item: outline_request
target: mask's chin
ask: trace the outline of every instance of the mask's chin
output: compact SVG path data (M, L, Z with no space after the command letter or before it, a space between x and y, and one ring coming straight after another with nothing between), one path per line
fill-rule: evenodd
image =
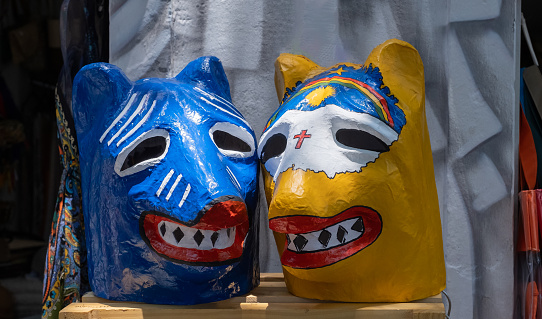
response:
M214 266L231 264L240 260L249 228L249 221L245 203L241 200L213 201L213 205L206 211L198 222L189 226L173 217L157 211L144 211L140 218L140 234L149 247L162 257L177 263L201 266Z
M270 220L269 225L273 231L285 234L285 244L281 259L282 265L294 268L302 268L307 269L325 267L347 258L359 252L373 243L380 235L382 228L382 220L380 214L371 208L362 206L354 206L332 217L323 217L299 215L297 216L277 217Z

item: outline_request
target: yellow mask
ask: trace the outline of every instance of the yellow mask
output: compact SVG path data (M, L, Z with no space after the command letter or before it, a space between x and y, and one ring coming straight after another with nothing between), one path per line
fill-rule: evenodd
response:
M344 63L328 68L322 68L303 56L283 54L276 61L275 85L281 105L268 122L261 138L258 153L262 163L266 196L269 207L269 224L274 234L289 292L300 297L353 302L406 301L424 298L438 293L445 288L445 272L440 219L430 143L424 109L424 77L422 61L416 49L406 42L392 39L376 47L363 65Z

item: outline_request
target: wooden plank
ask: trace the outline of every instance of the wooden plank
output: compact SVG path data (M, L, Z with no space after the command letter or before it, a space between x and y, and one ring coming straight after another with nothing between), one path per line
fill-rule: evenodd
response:
M265 312L265 318L375 318L382 318L397 319L402 318L415 319L444 319L444 308L443 304L429 303L421 303L417 304L405 303L374 303L307 303L297 304L293 303L283 304L278 303L276 304L241 304L241 308L245 311L251 312L256 315L260 312Z
M333 301L322 301L297 297L292 295L286 291L280 291L265 289L254 290L251 294L241 296L218 302L212 303L213 305L219 303L221 308L227 307L227 305L231 305L243 303L253 303L257 302L262 303L311 303L315 302L324 303L333 303ZM114 301L96 297L91 291L83 296L83 303L118 303L121 301ZM440 295L436 295L429 298L413 301L410 303L442 303L442 299ZM140 304L137 302L130 302L133 304Z
M444 319L444 308L440 294L424 299L408 303L344 303L300 298L292 295L288 292L283 280L282 273L261 274L261 284L249 294L222 301L206 304L186 306L145 304L145 303L111 301L97 297L91 292L83 295L83 303L74 303L63 309L60 314L60 318L71 319L96 318L165 318L175 316L198 319L205 318L263 318L267 319L282 318L346 318L401 319Z
M253 318L361 318L416 319L444 319L444 305L435 303L419 303L415 304L409 303L386 304L334 303L242 303L236 308L210 308L208 303L205 307L197 306L178 306L122 303L107 304L87 303L73 303L62 310L59 317L63 319L101 318L105 319L118 318L165 318L169 316L181 316L185 318L238 318L242 317Z
M254 289L248 294L236 297L220 302L226 304L237 304L245 302L249 297L256 296L257 302L264 303L296 303L315 302L315 300L297 297L289 293L283 280L283 273L261 273L261 279L260 286ZM82 297L82 301L88 303L96 302L99 303L107 303L116 302L95 296L92 292L88 292ZM442 296L440 294L411 302L415 303L442 303ZM316 301L317 302L332 302L330 301Z
M152 318L167 318L178 317L194 319L211 318L240 318L242 315L242 309L225 309L191 308L185 309L181 306L154 305L146 304L141 304L141 306L127 305L123 303L117 303L113 305L109 305L92 303L72 303L60 311L59 319L95 319L132 318L134 319L143 318L147 319Z
M260 281L263 282L271 282L273 281L284 282L284 277L283 273L261 273L260 276Z

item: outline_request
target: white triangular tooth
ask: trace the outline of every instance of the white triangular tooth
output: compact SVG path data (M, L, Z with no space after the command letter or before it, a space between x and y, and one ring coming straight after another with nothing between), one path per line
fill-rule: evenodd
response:
M322 246L320 242L318 240L318 236L320 235L321 231L316 231L310 233L304 234L304 236L308 241L304 248L302 249L305 251L311 251L320 250Z
M220 231L221 230L217 231L218 236L214 245L214 248L218 249L222 249L223 247L224 238L220 232Z
M293 240L297 237L296 236L295 234L287 234L288 237L290 242L288 245L288 249L293 251L297 251L297 250L294 243L293 244Z
M209 237L205 235L205 231L200 229L201 232L203 236L203 240L201 242L199 246L198 244L198 249L203 250L207 250L206 247L208 246L208 242L210 243Z
M348 227L350 227L349 230L351 230L353 232L357 233L359 237L359 233L363 234L365 230L365 229L363 224L362 231L360 232L351 228L357 221L357 220L361 218L356 218L353 223ZM363 223L363 220L362 221Z
M219 249L223 249L227 247L228 247L228 239L225 235L225 233L223 234L219 234L219 236L215 245L215 248Z
M229 240L230 240L227 236L225 229L223 229L219 231L219 236L217 242L216 247L222 249L228 247Z
M185 236L185 237L189 238L193 238L198 229L193 228L189 227L181 226L181 230L182 230Z
M194 247L198 248L202 246L201 245L203 242L203 240L198 244L197 240L196 242L196 237L199 237L198 233L199 229L197 229L193 232L195 233L190 237L192 238L192 242L197 246Z
M230 230L230 236L228 237L227 233L227 229L220 230L222 231L222 232L219 238L220 244L221 249L223 249L231 246L235 240L235 227L231 227Z
M295 234L287 234L288 237L291 244L292 244L294 239L295 239L297 235Z
M219 232L219 237L217 243L221 250L222 249L231 246L230 242L230 238L227 235L227 229L221 229Z
M212 242L210 238L212 233L212 231L206 231L201 233L205 234L203 235L205 236L202 242L199 247L199 249L204 250L209 250L213 248Z
M342 244L347 243L353 235L350 229L352 223L351 223L353 219L347 219L349 220L345 220L339 223L336 231L335 236L338 236L340 227L343 227L346 232L345 233L343 237L343 241Z
M187 240L187 237L185 233L184 235L178 243L177 241L173 234L171 232L170 238L173 244L179 247L182 247L183 243Z
M205 230L201 229L202 232L205 238L205 239L209 239L210 241L210 238L214 232L213 230Z
M235 228L236 227L232 227L230 228L224 229L226 237L230 238L235 236L233 236L233 231Z
M230 236L228 240L228 243L226 247L228 247L232 246L235 241L236 235L236 227L232 227L230 231Z
M217 238L214 244L214 245L211 246L216 249L220 248L221 241L222 237L220 231L222 230L217 230L212 233L211 236L212 237L215 233L216 231L217 236ZM211 244L212 244L212 240L211 240ZM212 239L213 238L209 238L211 239Z
M299 247L296 246L294 242L294 247L295 247L297 251L304 251L305 246ZM296 234L295 237L296 238L300 236L302 236L304 239L304 235L303 237L304 234Z
M341 244L337 238L336 233L337 232L331 234L333 235L328 243L327 249L332 248Z
M173 232L174 231L176 227L171 227L175 225L169 225L171 224L166 222L165 224L166 226L166 232L164 237L163 237L165 241L173 245L177 245L177 243L174 237Z
M229 238L225 237L222 238L218 240L220 241L219 246L222 249L229 247L233 244L233 240Z
M348 219L340 223L349 233L353 225L357 220L357 218L351 218L353 219Z
M161 231L162 225L166 224L165 223L164 221L163 221L161 221L157 226L157 230L159 234L163 239L166 233L167 235L167 225L164 227L166 227L166 231L163 236Z
M347 225L347 230L349 230L349 239L347 240L351 241L360 237L364 234L364 229L360 232L352 229L353 225L361 218L359 217L357 218L351 219L349 223Z
M292 243L288 245L288 249L292 251L297 251L297 249L293 243Z

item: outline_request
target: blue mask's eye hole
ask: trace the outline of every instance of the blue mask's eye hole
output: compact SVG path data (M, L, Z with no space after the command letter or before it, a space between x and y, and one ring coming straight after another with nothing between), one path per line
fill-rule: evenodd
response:
M276 133L268 139L263 147L261 154L261 159L264 164L270 159L278 156L283 153L286 148L287 144L287 140L286 136L280 133Z
M348 147L359 149L372 151L379 152L385 152L389 151L389 146L384 142L375 136L369 133L362 130L352 129L340 129L335 133L335 137L338 142Z
M232 135L227 132L219 130L215 130L213 133L213 139L218 148L225 150L235 151L242 152L250 152L251 150L250 146L245 142L239 138Z
M229 122L218 122L211 127L209 134L212 140L220 152L225 156L239 158L246 158L252 156L255 150L255 139L253 131Z
M122 177L137 173L157 164L166 156L170 143L170 139L169 132L164 129L153 129L142 134L136 138L118 154L114 165L114 169L117 174Z
M121 168L121 173L127 169L145 161L151 159L160 157L166 149L167 142L165 137L161 136L154 136L143 141L138 144L127 156Z

